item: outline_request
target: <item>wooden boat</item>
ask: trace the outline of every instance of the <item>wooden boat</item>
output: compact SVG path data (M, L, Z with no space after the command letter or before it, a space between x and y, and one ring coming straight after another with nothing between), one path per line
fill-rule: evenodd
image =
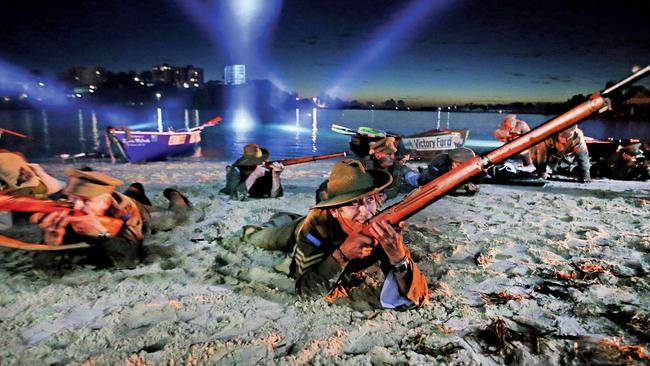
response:
M413 159L429 160L438 154L464 145L470 130L466 129L455 130L447 129L434 129L424 132L411 135L403 136L393 133L371 129L366 127L361 127L357 132L339 125L332 125L332 130L336 132L350 135L350 150L360 157L364 157L368 155L370 142L377 141L387 136L395 137L399 150L398 154L402 155L409 154Z
M200 146L202 130L206 127L214 125L220 121L222 117L218 117L199 126L186 130L169 131L165 132L149 131L132 131L126 127L109 127L107 130L107 135L109 139L109 144L116 142L120 152L128 162L134 163L139 162L162 160L168 157L186 155L193 153ZM109 145L109 152L112 158L112 150Z
M466 140L469 133L468 129L453 130L447 129L434 129L422 133L401 137L401 149L403 149L403 154L410 154L412 157L426 160L430 160L435 156L443 152L464 146Z

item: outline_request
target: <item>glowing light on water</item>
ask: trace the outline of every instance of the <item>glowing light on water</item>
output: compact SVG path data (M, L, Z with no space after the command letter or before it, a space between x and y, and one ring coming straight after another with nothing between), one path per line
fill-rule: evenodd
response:
M295 139L298 140L299 140L299 134L300 126L299 121L300 115L300 111L297 107L295 111L296 113L296 118L295 122L296 126L296 134Z
M156 110L157 116L156 114L156 119L158 132L163 132L163 127L162 114L162 110L161 108L157 108Z
M197 127L199 126L201 122L200 121L200 111L198 109L194 109L194 113L195 127Z
M92 132L94 147L94 151L99 151L100 141L98 127L98 122L95 110L93 110L95 109L91 110L91 118Z
M233 126L237 132L238 131L245 132L250 130L255 126L255 121L252 116L250 112L245 108L240 108L235 111L233 117Z
M43 136L44 148L48 155L51 153L51 147L50 142L49 129L47 111L44 109L42 109L41 112L42 121L43 125Z
M371 66L381 60L387 61L389 52L398 44L400 48L405 46L405 39L425 22L433 17L432 13L436 10L440 11L448 4L453 3L449 0L412 0L408 6L396 14L386 26L372 36L372 40L368 42L364 40L359 53L350 57L351 62L345 66L335 79L333 84L327 89L326 94L331 97L347 98L351 92L353 85L363 79L362 75L371 71Z
M316 149L317 135L318 128L317 125L318 122L317 117L317 109L313 107L312 114L312 132L311 136L312 144L312 151L316 153L317 147Z
M188 109L184 109L184 125L185 129L189 129L189 111Z
M83 117L83 113L82 109L78 109L78 122L79 136L80 146L81 152L85 152L86 148L85 143L86 141L84 128L83 121L84 123Z

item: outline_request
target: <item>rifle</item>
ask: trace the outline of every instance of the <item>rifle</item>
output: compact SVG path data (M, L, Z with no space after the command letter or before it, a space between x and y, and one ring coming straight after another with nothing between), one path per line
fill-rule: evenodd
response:
M344 157L348 154L345 152L334 153L314 156L307 156L295 158L286 159L282 160L269 161L264 163L266 167L270 167L273 163L278 162L285 166L292 165L300 164L320 160L335 158L340 157Z
M32 213L48 213L64 211L70 211L72 216L77 217L83 216L86 214L74 209L74 204L69 201L63 201L43 200L30 197L16 197L0 194L0 211L6 211ZM26 243L0 235L0 246L30 250L60 250L84 248L90 247L90 245L85 243L69 244L65 244L53 246L49 245ZM100 218L103 225L111 232L117 231L123 224L122 220L105 216Z
M501 162L537 144L577 123L597 111L601 113L611 108L611 102L608 97L618 96L615 93L621 89L629 86L650 73L650 65L649 65L603 91L594 93L589 100L550 120L515 139L481 156L477 156L411 192L399 202L390 206L368 220L361 229L362 234L371 236L370 228L372 223L387 221L392 225L396 225L443 197L449 192L464 183L471 178L485 171L492 166Z

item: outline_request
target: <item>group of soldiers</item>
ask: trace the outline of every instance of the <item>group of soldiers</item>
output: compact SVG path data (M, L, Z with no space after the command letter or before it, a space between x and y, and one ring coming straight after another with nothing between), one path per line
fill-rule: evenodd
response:
M306 215L280 212L263 225L247 225L242 230L242 241L265 249L285 251L290 259L290 274L295 280L296 292L303 295L331 297L345 292L346 278L377 263L385 275L380 295L380 302L384 308L406 308L421 306L428 298L426 279L412 258L403 238L403 222L395 226L386 221L373 223L364 235L361 229L377 213L384 202L427 183L476 156L471 149L457 148L437 156L425 167L414 170L405 164L409 156L398 156L395 138L389 136L370 144L369 155L359 160L347 159L334 163L328 178L315 190L316 202ZM28 163L21 154L0 150L0 194L67 200L73 207L74 215L69 211L32 214L29 220L42 230L43 244L50 246L82 242L90 245L84 255L99 262L120 267L131 267L137 264L142 255L142 247L145 234L153 229L167 230L187 219L192 204L180 191L169 188L162 193L170 200L167 208L157 208L152 205L140 183L131 184L122 194L115 190L124 183L106 174L90 170L65 169L68 181L64 184L46 173L40 166ZM236 200L280 197L285 193L280 180L284 167L280 162L271 162L269 151L253 143L244 147L242 156L226 168L226 185L220 192ZM590 181L589 157L583 133L574 126L520 154L524 165L533 164L541 177L546 179L562 160L573 159L578 161L580 180ZM494 134L501 141L508 141L531 130L527 124L508 114ZM34 257L34 269L46 271L58 268L66 256L43 250ZM458 195L475 195L480 188L471 180L452 192Z
M580 182L591 182L592 172L600 176L622 180L641 180L650 179L650 167L647 163L646 154L648 147L638 140L626 141L620 144L612 144L613 149L609 149L604 156L596 158L596 167L592 164L586 140L583 132L575 125L520 153L521 160L524 166L534 165L536 174L539 178L548 179L555 174L562 175L566 173L576 175ZM493 134L499 141L508 142L530 131L529 125L512 114L508 114Z
M372 144L369 156L361 160L346 159L333 164L329 177L316 191L317 201L305 216L281 212L262 226L249 225L242 229L242 241L267 249L285 251L291 257L290 274L296 280L296 292L303 295L321 295L327 297L343 291L346 276L377 263L387 276L380 296L381 304L388 308L414 307L423 304L427 298L426 280L411 256L402 236L402 225L394 227L386 221L373 224L368 235L361 234L360 227L378 212L379 207L387 200L421 185L447 171L457 164L474 156L472 150L461 148L450 152L420 171L411 170L404 164L408 157L396 158L397 147L394 138L388 137ZM188 218L191 202L179 191L169 188L164 191L170 205L165 209L152 206L141 183L133 183L122 193L115 191L123 182L106 174L88 169L66 169L67 182L63 183L48 174L39 165L31 164L19 153L0 150L0 190L3 195L24 196L69 202L72 209L46 213L34 213L28 219L42 230L42 244L50 247L81 242L88 244L89 248L71 253L56 251L39 251L34 257L34 269L39 273L52 274L72 257L82 256L96 264L130 268L137 264L142 255L144 236L154 228L161 230L166 221L168 230ZM257 198L276 198L284 195L280 177L284 168L280 162L269 162L270 152L253 143L244 147L242 156L226 168L226 183L221 192L236 200L247 200Z

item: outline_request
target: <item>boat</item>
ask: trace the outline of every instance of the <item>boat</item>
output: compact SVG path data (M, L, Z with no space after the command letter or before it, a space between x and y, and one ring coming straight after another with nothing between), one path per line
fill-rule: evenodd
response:
M464 146L469 133L469 129L450 130L452 129L433 129L428 131L412 135L402 137L401 142L401 148L404 150L403 154L408 154L417 159L428 160L443 152Z
M122 156L130 163L134 163L163 160L169 157L193 154L200 145L201 139L201 134L204 128L214 125L220 121L222 117L217 117L199 126L190 129L176 130L171 130L166 132L150 131L133 131L126 127L111 127L107 128L108 146L109 153L113 162L115 161L113 155L111 146L115 143Z
M334 132L350 135L350 150L360 157L364 157L368 155L369 151L369 144L374 141L377 141L387 136L395 137L397 143L400 155L409 155L416 160L429 160L441 153L456 148L464 146L469 133L469 129L460 129L456 130L448 129L434 129L420 133L403 136L395 133L373 129L368 127L361 127L356 131L340 125L333 124L331 128Z

